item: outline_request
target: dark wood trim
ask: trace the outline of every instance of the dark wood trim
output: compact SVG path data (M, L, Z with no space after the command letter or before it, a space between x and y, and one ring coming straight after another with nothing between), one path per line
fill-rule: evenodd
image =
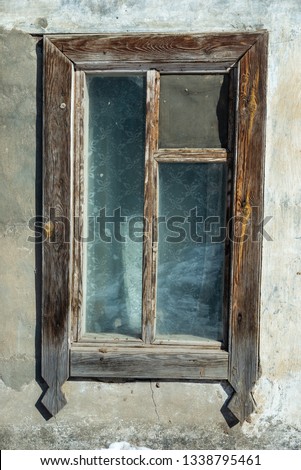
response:
M236 163L236 138L237 134L236 123L236 111L238 79L238 67L234 67L229 74L229 102L228 125L228 138L227 149L228 153L227 166L227 194L226 199L227 203L226 210L227 232L225 243L225 256L224 279L223 312L223 344L225 349L229 350L229 322L230 306L231 290L229 287L231 283L232 255L232 246L230 241L231 237L231 224L230 222L233 216L234 208L233 202L234 196L234 184L235 186L234 170Z
M263 217L263 194L265 138L266 100L267 42L267 34L264 34L245 55L240 61L237 124L238 139L237 144L236 180L234 203L235 207L234 214L237 219L233 234L233 263L232 286L232 303L230 325L230 357L229 380L235 391L229 407L242 423L254 411L254 402L252 396L252 390L257 377L259 356L258 352L261 267L261 252L262 242L260 232L261 224Z
M84 213L84 161L85 151L84 144L86 96L85 91L85 73L79 71L74 73L74 123L73 127L74 131L73 138L73 169L72 182L73 186L72 203L72 286L70 294L71 298L71 313L72 311L71 321L72 341L78 341L81 335L82 327L82 312L83 290L83 243L82 243L84 232Z
M112 378L143 379L192 379L196 380L205 379L226 380L228 377L228 354L224 351L201 351L182 348L175 348L168 346L164 348L159 346L149 346L151 347L133 348L102 348L101 351L96 351L91 348L74 348L71 352L71 375L78 377Z
M43 245L42 316L42 376L49 387L41 402L53 416L65 405L66 400L61 387L69 376L69 287L70 243L70 169L72 106L71 94L73 69L71 62L45 37L44 42L44 150L43 171L43 206L44 216L48 221L45 226L45 232L46 238Z
M175 34L79 35L44 36L44 79L44 216L50 219L45 225L45 241L43 251L42 375L49 387L43 399L44 404L51 414L56 414L66 403L61 387L69 375L69 310L79 318L82 293L82 248L73 241L70 256L70 215L83 215L83 184L84 72L77 71L73 82L74 70L144 70L148 75L146 138L145 191L146 200L144 214L148 223L145 228L143 276L144 278L142 339L149 345L141 347L133 342L116 349L105 344L97 350L74 345L71 351L71 375L81 377L113 377L229 380L235 392L228 406L241 422L248 418L254 407L252 391L258 372L258 361L261 254L260 225L263 215L263 196L267 54L267 33ZM236 236L231 249L231 276L229 353L209 347L207 352L197 346L154 345L155 315L156 228L153 219L156 209L156 169L158 162L167 161L231 161L236 165L233 213L237 221L232 234ZM226 73L231 69L239 72L239 82L236 123L230 122L237 135L236 147L229 146L231 153L223 149L158 149L159 72L190 72ZM80 341L80 326L76 319L72 338ZM72 236L77 229L82 234L82 218L78 228L72 226ZM73 188L70 182L73 167ZM73 294L70 299L69 283ZM74 167L71 162L73 150Z
M107 336L99 334L97 335L89 333L85 333L78 342L73 343L71 347L88 347L92 345L101 349L104 347L136 347L145 347L145 343L140 339L127 337L108 335ZM157 346L183 348L196 348L199 350L214 350L216 351L225 350L222 342L218 341L198 338L198 340L191 338L169 339L157 338L151 343L147 345L157 347Z
M228 156L227 150L223 149L215 149L211 148L205 149L186 149L182 148L178 149L177 148L173 149L160 149L155 153L154 157L158 163L162 162L169 163L184 162L191 163L223 163L227 162Z
M147 92L146 115L146 139L145 162L145 177L144 200L144 218L145 222L144 233L143 275L143 308L142 331L142 338L145 343L153 343L155 336L155 319L154 315L153 284L154 279L152 267L153 253L153 232L155 191L154 186L154 173L153 169L154 163L153 155L158 150L158 129L159 107L159 93L160 87L159 72L150 70L147 74Z
M118 62L134 64L139 63L161 62L186 63L192 62L207 63L224 62L232 64L238 60L258 39L260 33L223 33L201 34L164 34L160 33L140 34L83 35L57 36L51 38L54 45L59 49L78 67L82 66L91 68L91 64L99 64L103 61L111 63Z
M101 57L99 60L82 62L75 64L75 70L82 70L88 73L101 73L113 71L132 72L139 73L154 69L162 73L189 73L218 74L223 74L228 73L231 68L235 67L236 60L232 60L215 62L192 62L188 63L180 62L160 62L156 61L150 62L144 62L140 61L136 63L132 62L105 62Z

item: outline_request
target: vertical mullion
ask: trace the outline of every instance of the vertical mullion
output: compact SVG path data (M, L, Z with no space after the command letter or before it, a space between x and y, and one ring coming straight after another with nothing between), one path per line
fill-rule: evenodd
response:
M154 217L156 210L155 206L156 190L154 184L154 168L156 163L154 157L155 152L158 150L158 132L159 100L160 74L156 70L147 71L146 121L145 167L144 209L144 241L143 264L143 301L142 324L142 340L146 343L152 343L155 338L155 304L154 299L156 275L153 271L153 231Z

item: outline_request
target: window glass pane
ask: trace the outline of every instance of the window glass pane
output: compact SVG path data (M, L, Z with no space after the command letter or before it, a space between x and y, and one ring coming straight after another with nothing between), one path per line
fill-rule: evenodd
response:
M86 327L87 332L120 334L140 338L141 325L142 293L142 230L144 174L145 116L146 87L145 77L132 75L122 76L105 76L93 76L88 78L89 106L89 132L87 174L86 214L89 218L90 234L94 240L85 244L86 250L86 270L85 293Z
M225 244L223 240L225 233L226 193L226 165L222 163L215 164L207 163L186 164L182 163L159 164L159 214L158 243L157 304L156 324L157 338L198 340L205 339L222 340L222 325L224 262Z
M212 148L227 147L228 105L228 75L162 75L160 83L159 145L160 148Z

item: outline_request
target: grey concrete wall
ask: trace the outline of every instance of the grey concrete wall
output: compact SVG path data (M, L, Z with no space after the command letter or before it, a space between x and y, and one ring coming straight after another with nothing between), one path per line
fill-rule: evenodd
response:
M301 94L300 79L301 51L301 5L299 0L186 0L182 2L167 0L119 0L107 1L85 0L12 0L1 2L0 25L3 29L0 36L1 59L0 110L1 153L0 166L0 260L1 323L0 334L0 447L5 449L83 449L107 447L112 441L126 440L135 445L168 449L219 448L301 448L301 343L300 339L301 319L299 312L301 301ZM35 39L28 33L73 32L177 31L201 32L212 31L242 31L264 28L270 32L269 58L265 214L273 217L266 227L273 241L264 241L261 316L261 362L262 374L254 394L258 406L250 421L242 426L229 427L220 410L228 395L227 387L217 384L135 382L131 383L69 382L64 386L69 404L54 418L46 420L36 406L42 389L36 379L35 343L39 344L39 288L40 270L34 245L26 240L29 235L28 220L39 210L40 168L40 111L39 64Z

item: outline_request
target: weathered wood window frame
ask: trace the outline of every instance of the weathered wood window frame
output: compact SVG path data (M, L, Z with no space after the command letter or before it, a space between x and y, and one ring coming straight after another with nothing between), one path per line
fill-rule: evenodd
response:
M261 259L260 224L263 218L263 181L265 137L267 48L267 32L194 34L65 35L44 36L44 194L45 240L43 246L42 376L49 387L42 402L53 416L67 403L61 387L69 377L124 377L136 379L183 379L228 380L235 392L228 406L242 423L254 409L252 390L258 374L259 355L258 350ZM103 70L142 71L147 73L147 102L156 102L160 72L209 72L229 73L232 84L232 99L235 104L232 125L235 135L235 142L232 148L184 152L158 150L158 110L156 106L147 108L146 163L145 216L151 222L156 202L155 179L157 162L188 158L192 161L226 161L233 169L231 214L244 222L233 227L235 242L230 242L228 337L227 348L205 344L188 346L152 344L153 336L151 312L154 297L153 266L157 259L153 247L157 227L150 226L144 245L144 319L143 344L101 344L80 337L83 247L75 239L74 234L81 235L83 228L84 114L85 76L86 72ZM55 225L50 221L55 215Z

